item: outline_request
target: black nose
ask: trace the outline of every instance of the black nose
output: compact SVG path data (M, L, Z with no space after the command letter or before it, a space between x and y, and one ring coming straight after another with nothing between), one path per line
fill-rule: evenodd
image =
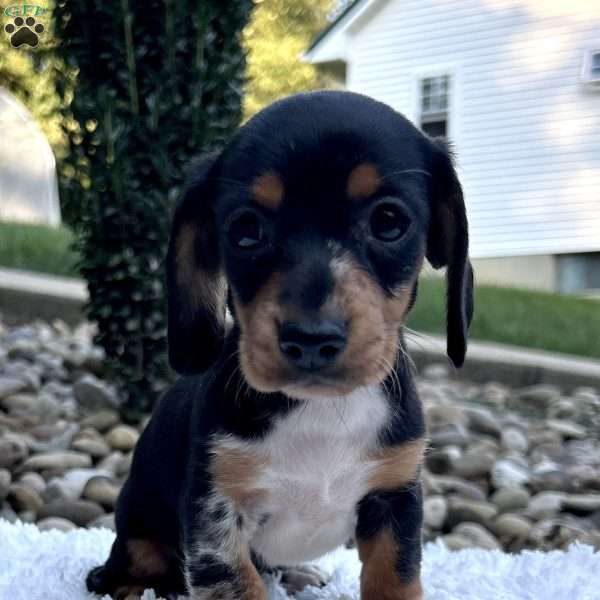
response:
M344 349L346 345L346 326L342 321L332 320L322 320L314 322L284 322L280 328L279 343L281 351L294 366L300 369L308 371L316 371L331 365Z

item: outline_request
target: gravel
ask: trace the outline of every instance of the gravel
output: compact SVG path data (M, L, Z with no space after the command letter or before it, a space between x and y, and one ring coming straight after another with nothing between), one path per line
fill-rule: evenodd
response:
M553 385L538 385L515 390L493 381L481 385L457 380L444 364L428 366L416 381L426 414L430 448L423 471L425 540L443 539L450 548L500 548L513 552L536 548L564 548L576 540L600 547L600 390L583 387L568 393ZM93 329L87 324L71 330L62 323L37 323L10 329L0 324L0 519L33 521L42 529L67 531L76 527L113 527L116 500L131 466L132 452L146 421L136 428L119 420L119 396L111 382L103 377L102 353L92 342Z

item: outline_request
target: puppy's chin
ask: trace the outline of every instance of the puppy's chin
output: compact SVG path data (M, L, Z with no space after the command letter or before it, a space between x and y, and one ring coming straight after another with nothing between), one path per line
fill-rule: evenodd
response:
M242 360L242 373L247 383L254 389L262 393L280 393L291 399L304 401L309 400L325 400L348 396L360 389L379 384L383 382L389 374L388 370L383 368L367 377L354 376L348 375L326 376L318 374L300 376L292 374L286 369L281 374L275 365L267 377L253 369L249 364Z

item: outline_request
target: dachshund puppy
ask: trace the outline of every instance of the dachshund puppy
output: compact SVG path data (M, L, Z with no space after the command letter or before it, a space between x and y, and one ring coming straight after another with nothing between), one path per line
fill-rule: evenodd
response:
M402 326L416 297L418 276L425 257L436 268L447 267L447 352L456 367L463 364L472 309L472 272L468 257L467 221L461 188L445 144L429 139L390 107L355 93L331 91L297 95L272 104L242 127L222 153L206 158L198 167L175 214L167 260L169 358L174 369L183 376L159 403L136 448L130 475L121 492L116 512L117 536L106 564L91 571L87 579L88 590L122 599L152 587L161 595L188 593L193 600L266 600L267 592L260 574L271 568L292 568L317 558L354 537L362 563L361 600L422 600L420 577L422 509L420 470L426 444L424 419L404 350ZM231 327L226 319L227 307L233 318Z

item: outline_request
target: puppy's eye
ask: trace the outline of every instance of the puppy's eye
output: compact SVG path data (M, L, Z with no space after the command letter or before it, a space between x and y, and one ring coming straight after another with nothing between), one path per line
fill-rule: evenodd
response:
M243 250L256 250L264 245L266 236L258 215L252 212L245 212L233 219L229 225L228 232L229 239L233 246Z
M372 235L377 239L384 242L392 242L398 240L406 233L410 226L411 222L410 218L400 208L393 204L389 203L384 203L377 206L371 215L370 224Z

